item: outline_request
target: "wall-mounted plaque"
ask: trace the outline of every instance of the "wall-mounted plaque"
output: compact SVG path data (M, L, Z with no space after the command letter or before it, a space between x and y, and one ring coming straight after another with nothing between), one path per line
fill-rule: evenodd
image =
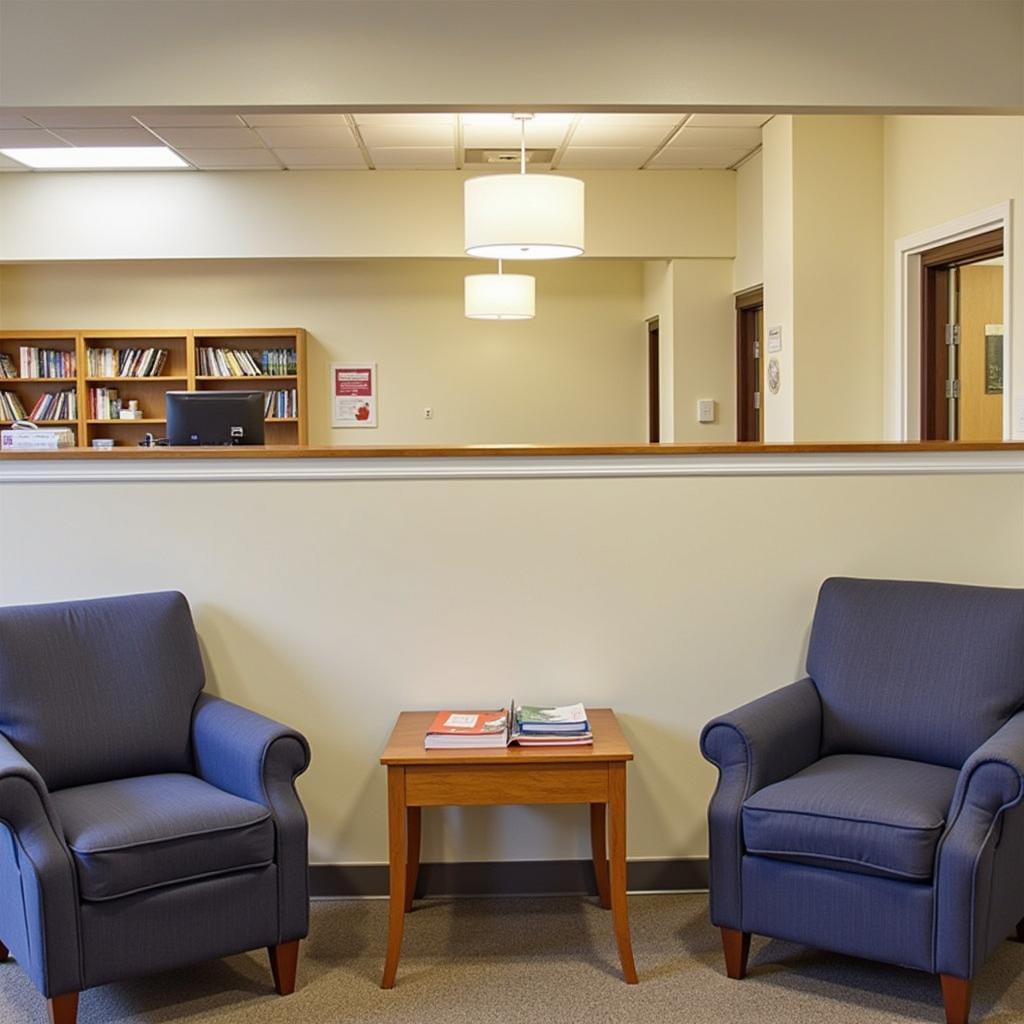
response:
M1003 360L1004 326L1000 324L986 324L985 329L985 394L1001 395L1003 391Z

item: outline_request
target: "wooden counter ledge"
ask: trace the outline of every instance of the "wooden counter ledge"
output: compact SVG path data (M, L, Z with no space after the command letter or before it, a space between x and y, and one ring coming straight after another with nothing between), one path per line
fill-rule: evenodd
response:
M72 448L55 451L21 451L0 453L0 460L93 460L97 461L199 459L336 459L558 457L611 456L664 456L780 454L802 454L1023 451L1024 442L911 442L907 443L875 442L871 443L782 444L736 443L714 444L674 444L546 445L379 446L271 446L143 448L123 447L110 449Z

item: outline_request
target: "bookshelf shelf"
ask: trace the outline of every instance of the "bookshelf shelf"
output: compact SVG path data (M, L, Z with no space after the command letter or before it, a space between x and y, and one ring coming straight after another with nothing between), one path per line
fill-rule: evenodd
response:
M305 331L295 328L228 328L195 330L189 329L70 331L0 331L0 356L6 356L16 369L21 366L21 348L33 348L59 354L59 358L39 366L73 366L76 376L0 378L0 391L11 392L28 412L48 392L74 390L77 419L37 421L43 426L67 426L75 432L77 445L87 446L95 439L108 437L119 446L132 446L165 422L165 395L170 390L252 390L287 393L280 406L287 411L296 410L295 417L266 417L268 443L301 445L307 442L307 372ZM293 362L296 373L247 376L216 376L197 374L201 347L247 353L254 362L275 367L273 353L288 352L288 369ZM136 400L144 418L132 420L106 419L91 417L90 391L101 388L115 389L121 401ZM162 372L152 376L108 375L94 371L111 368L153 366ZM165 353L147 364L141 355L149 349ZM0 426L10 426L11 420L0 420Z

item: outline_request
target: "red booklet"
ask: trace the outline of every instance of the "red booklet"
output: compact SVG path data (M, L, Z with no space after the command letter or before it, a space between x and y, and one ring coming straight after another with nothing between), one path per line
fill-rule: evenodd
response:
M509 733L508 713L506 709L481 711L442 711L437 714L430 726L425 737L425 749L462 748L499 748L507 746Z

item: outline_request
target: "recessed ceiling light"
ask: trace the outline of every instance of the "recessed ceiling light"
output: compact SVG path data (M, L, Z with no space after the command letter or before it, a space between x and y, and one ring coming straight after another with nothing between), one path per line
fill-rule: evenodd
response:
M46 170L116 170L189 168L189 164L166 146L145 146L141 147L66 147L44 148L12 148L0 149L0 153L30 168Z

